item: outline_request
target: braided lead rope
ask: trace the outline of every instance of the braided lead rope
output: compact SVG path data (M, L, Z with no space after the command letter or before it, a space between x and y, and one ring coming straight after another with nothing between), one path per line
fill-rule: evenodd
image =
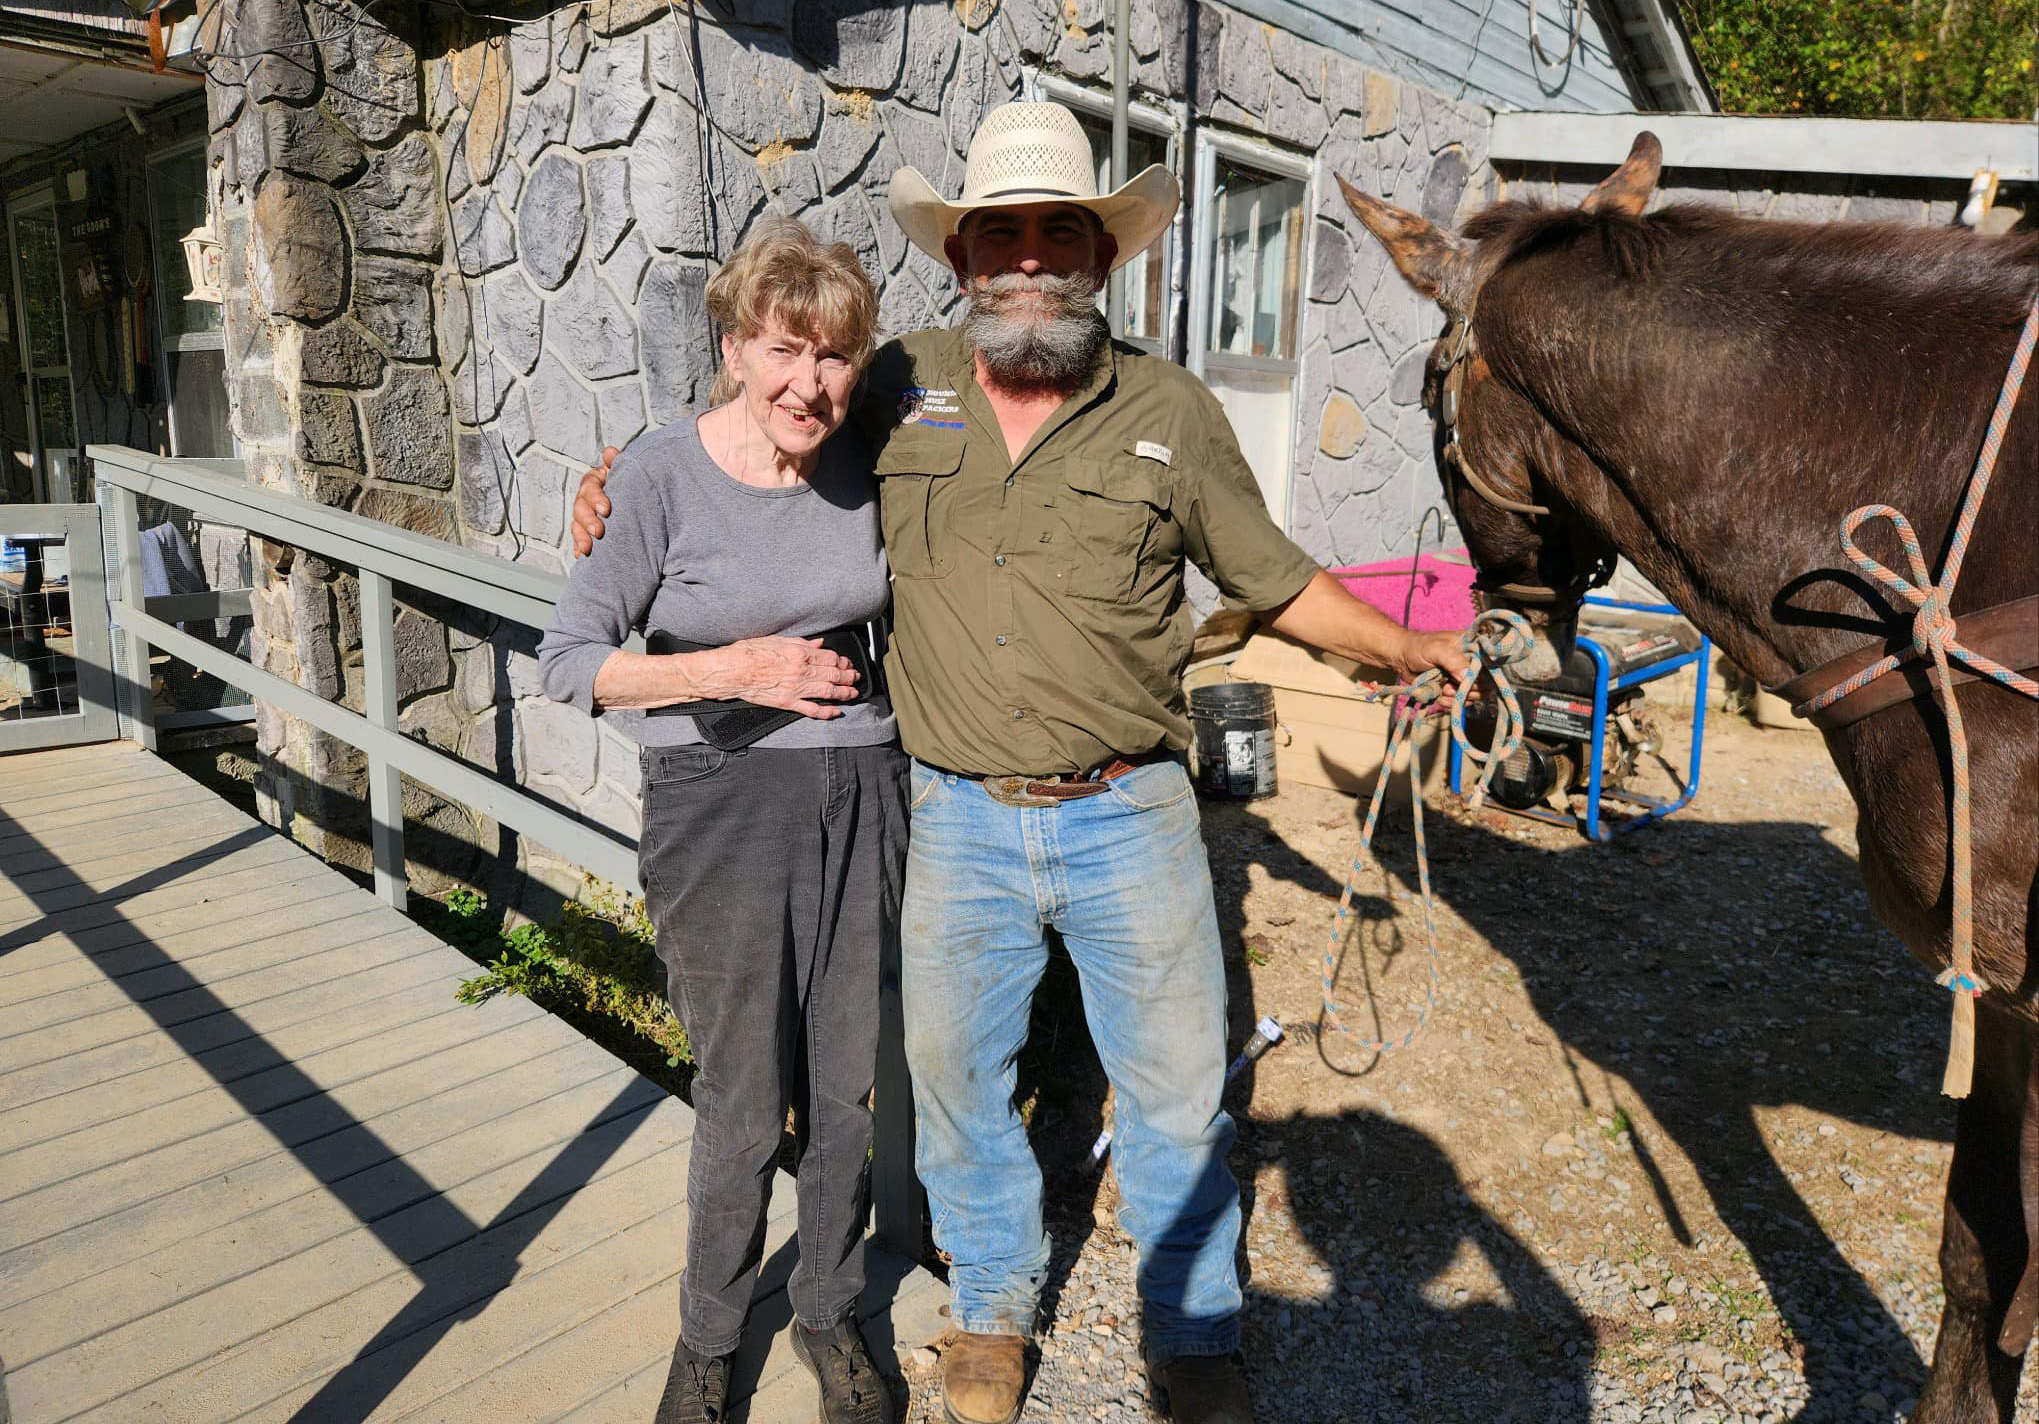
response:
M1416 860L1428 949L1426 1000L1416 1022L1396 1040L1358 1039L1360 1050L1383 1053L1406 1048L1425 1027L1436 1004L1439 956L1423 809L1421 756L1410 738L1416 722L1433 713L1442 696L1442 674L1432 670L1405 684L1358 683L1360 697L1368 702L1395 698L1396 708L1357 851L1348 870L1330 930L1320 972L1324 1023L1341 1035L1357 1039L1356 1031L1344 1023L1335 995L1338 953L1360 876L1373 841L1398 752L1406 745ZM1457 698L1449 729L1463 754L1483 764L1481 776L1467 801L1473 809L1479 806L1495 769L1514 753L1524 733L1520 706L1503 666L1527 653L1532 639L1526 620L1511 611L1493 610L1482 613L1460 640L1469 668L1460 686L1468 691L1485 670L1499 694L1495 733L1486 752L1470 744L1463 724L1464 695Z
M2015 691L2039 699L2039 684L1960 644L1950 606L1961 568L2039 333L2039 300L2035 300L2023 326L1953 531L1940 580L1933 582L1919 539L1908 518L1890 505L1875 504L1856 509L1842 522L1841 546L1855 568L1915 607L1911 649L1888 656L1800 706L1801 716L1828 706L1914 658L1931 659L1930 679L1948 727L1952 877L1950 966L1935 981L1955 994L1953 1029L1942 1093L1957 1098L1967 1097L1972 1082L1974 1001L1991 986L1974 969L1970 772L1965 727L1955 693L1950 658ZM1854 537L1863 524L1878 517L1889 521L1899 540L1912 576L1908 579L1882 565L1858 546Z

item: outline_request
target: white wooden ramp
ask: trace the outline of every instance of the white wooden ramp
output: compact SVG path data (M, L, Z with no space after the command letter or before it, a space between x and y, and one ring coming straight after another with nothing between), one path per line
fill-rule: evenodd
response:
M452 991L476 966L335 871L135 746L116 743L0 757L0 1382L0 1420L21 1424L67 1421L651 1420L676 1332L690 1110L523 999L460 1006ZM765 1277L737 1377L755 1422L813 1419L814 1387L785 1342L793 1217L791 1182L782 1177L773 1198ZM864 1330L881 1362L938 1334L942 1290L926 1272L873 1251Z

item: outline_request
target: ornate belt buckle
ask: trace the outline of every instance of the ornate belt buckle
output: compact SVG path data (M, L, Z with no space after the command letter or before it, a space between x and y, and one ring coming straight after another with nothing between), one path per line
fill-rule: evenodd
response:
M1026 787L1037 779L1021 775L985 777L982 783L988 795L1001 804L1024 808L1053 806L1059 804L1057 799L1028 792Z

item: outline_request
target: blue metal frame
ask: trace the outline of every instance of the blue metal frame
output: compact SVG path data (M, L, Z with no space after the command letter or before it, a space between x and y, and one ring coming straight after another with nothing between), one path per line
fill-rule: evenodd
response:
M1612 679L1609 656L1593 639L1582 635L1576 640L1594 661L1595 674L1585 814L1577 818L1538 808L1512 812L1553 824L1579 828L1590 840L1600 841L1658 820L1690 803L1700 784L1711 643L1702 633L1697 649ZM1604 753L1608 708L1613 693L1666 677L1694 663L1697 667L1688 773L1678 798L1668 799L1603 789ZM1589 606L1682 617L1672 604L1634 602L1590 594L1584 602ZM1455 740L1449 741L1449 787L1454 793L1463 794L1463 753ZM1603 798L1640 808L1643 814L1610 823L1602 817Z

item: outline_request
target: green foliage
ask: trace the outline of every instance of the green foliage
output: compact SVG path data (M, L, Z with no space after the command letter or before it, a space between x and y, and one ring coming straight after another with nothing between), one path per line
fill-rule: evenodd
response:
M557 923L524 922L506 929L478 893L457 889L441 904L426 903L418 917L440 937L486 966L485 972L458 985L456 999L478 1005L502 993L521 995L563 1017L617 1055L674 1088L686 1078L692 1060L685 1035L665 998L665 971L654 950L652 930L641 899L628 899L605 884L591 881L586 899L565 906Z
M2039 0L1676 0L1697 54L1726 112L1950 119L2030 119L2039 101L2039 74L2035 74L2035 47L2039 47Z

